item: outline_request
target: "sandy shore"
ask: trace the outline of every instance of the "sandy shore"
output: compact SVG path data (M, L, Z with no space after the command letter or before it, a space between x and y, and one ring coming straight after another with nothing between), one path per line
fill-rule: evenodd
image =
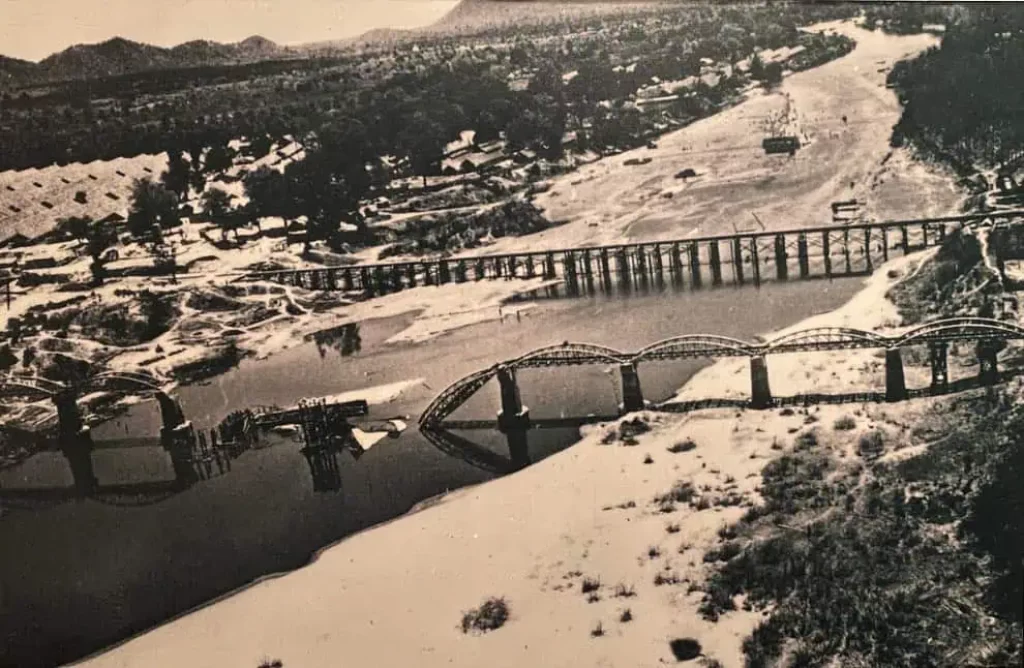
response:
M730 666L742 665L741 641L759 621L756 613L737 611L711 624L698 616L699 584L704 576L703 552L716 543L718 529L738 519L756 498L760 470L803 422L803 415L781 415L779 411L735 411L718 409L683 416L647 415L655 429L639 437L637 446L600 445L608 426L593 428L579 444L514 475L448 495L416 513L349 538L321 553L311 566L264 581L211 606L192 613L82 664L93 667L182 665L250 668L264 658L280 658L286 666L313 668L341 665L420 666L655 666L674 661L668 643L679 636L697 638L706 654ZM772 389L779 394L879 386L881 361L870 350L770 359ZM898 323L895 307L884 299L887 289L924 256L895 259L866 280L864 290L840 309L801 322L793 327L834 326L886 329ZM746 360L725 360L703 370L679 394L686 398L747 392ZM506 597L512 614L504 628L482 635L464 634L459 627L462 613L491 596ZM703 511L681 504L664 514L653 500L679 480L690 481L712 505ZM847 405L813 408L822 426L856 409ZM590 603L580 589L583 577L600 579L599 600ZM690 438L698 447L675 455L667 447ZM714 500L732 495L744 499L740 505L716 505ZM614 589L620 584L633 589L635 596L618 598ZM632 622L619 621L625 608L631 609ZM600 622L605 634L596 638L591 633ZM673 583L654 584L659 572Z

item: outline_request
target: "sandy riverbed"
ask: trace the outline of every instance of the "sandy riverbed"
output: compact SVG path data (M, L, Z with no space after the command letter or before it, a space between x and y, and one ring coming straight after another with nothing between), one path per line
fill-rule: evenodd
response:
M739 611L710 624L698 616L699 591L688 592L690 583L703 580L702 553L717 542L717 530L742 516L744 507L712 507L701 512L685 506L664 515L651 500L682 478L710 494L734 492L755 503L760 470L774 454L773 443L788 444L803 416L770 411L735 411L718 409L680 416L648 415L655 428L632 447L599 444L608 427L595 427L579 444L514 475L451 494L404 518L352 537L324 551L306 568L259 584L162 627L82 664L90 667L140 666L250 667L266 657L282 659L285 666L322 667L339 665L494 666L546 665L655 666L673 659L667 643L678 636L698 638L706 654L730 666L742 665L741 642L757 623L758 614ZM768 363L774 392L849 391L851 386L879 387L881 362L870 350L781 357ZM888 288L923 258L919 255L892 261L867 280L864 289L844 307L793 327L847 326L883 330L899 324L894 306L884 299ZM747 390L746 361L726 360L701 371L679 395L686 399ZM491 596L504 596L512 614L504 628L481 636L461 633L461 614ZM600 578L599 601L590 603L580 591L582 577ZM856 407L826 406L815 410L823 426ZM690 453L670 454L665 448L688 437L698 444ZM677 576L679 584L654 585L658 572ZM634 589L635 597L615 597L618 583ZM630 608L633 621L619 622L623 609ZM668 523L679 525L676 534L665 531ZM591 636L599 622L606 635ZM918 380L911 367L908 382ZM661 554L649 557L652 545Z

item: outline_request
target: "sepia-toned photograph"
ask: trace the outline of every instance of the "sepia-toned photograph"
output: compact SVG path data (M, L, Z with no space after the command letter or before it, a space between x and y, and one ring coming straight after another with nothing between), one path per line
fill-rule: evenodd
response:
M0 0L0 668L783 668L1020 668L1024 663L1024 67L1024 3L622 0Z

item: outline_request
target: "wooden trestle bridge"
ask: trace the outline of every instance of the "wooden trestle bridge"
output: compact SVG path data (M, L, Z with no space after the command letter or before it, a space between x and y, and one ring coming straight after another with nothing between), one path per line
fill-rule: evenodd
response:
M231 462L256 444L262 432L285 425L299 425L304 445L301 451L308 461L315 491L337 490L340 486L337 458L339 452L347 451L358 458L363 450L353 437L349 420L368 415L367 401L302 400L297 406L283 409L273 407L233 412L212 430L200 430L187 420L176 398L162 387L162 380L148 374L107 372L95 375L82 384L71 386L41 378L12 375L0 376L0 396L17 396L34 401L52 400L56 408L56 423L35 432L0 423L0 430L22 441L30 453L51 450L60 451L68 462L74 483L73 488L15 489L0 488L0 499L81 497L135 499L134 503L152 502L184 490L200 481L223 475L231 470ZM79 397L97 391L152 397L158 402L161 415L160 444L169 456L175 479L154 483L101 485L94 472L92 456L97 446L80 410Z
M907 400L909 392L905 382L901 350L912 346L927 345L932 375L930 393L946 393L950 386L947 365L948 345L957 342L976 342L979 362L979 383L991 385L999 382L997 355L1010 341L1024 339L1024 328L1002 320L974 317L937 320L894 337L850 328L817 328L793 332L759 344L716 335L686 335L660 341L633 353L590 344L570 343L541 348L466 376L449 386L432 401L419 419L420 432L433 444L446 453L493 472L513 470L528 464L527 431L538 428L563 428L616 420L620 416L591 416L578 418L532 419L521 400L515 374L521 369L592 365L619 366L623 393L620 415L647 408L669 411L682 408L671 403L652 405L644 401L637 366L668 360L733 357L747 357L750 361L751 395L746 405L760 409L772 407L779 403L771 394L766 355L858 349L885 349L885 401ZM501 407L495 420L453 420L448 418L465 402L494 378L498 379ZM452 432L496 428L506 435L510 453L509 459Z
M247 272L242 278L272 281L313 290L361 291L372 296L420 285L437 285L489 279L538 278L561 281L569 294L660 283L689 284L695 288L727 284L758 286L766 280L829 278L870 273L876 263L887 262L894 253L904 254L943 243L949 231L961 226L975 226L987 221L996 224L1024 219L1024 210L958 216L800 228L775 231L751 231L719 236L690 237L683 239L459 257L437 258L313 269L295 269Z

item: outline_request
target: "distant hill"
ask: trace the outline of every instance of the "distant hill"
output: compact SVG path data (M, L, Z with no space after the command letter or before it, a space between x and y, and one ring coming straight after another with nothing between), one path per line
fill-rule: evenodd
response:
M462 32L491 27L542 22L563 17L572 17L593 14L621 12L633 8L637 9L674 3L681 0L464 0L426 30L432 32Z
M192 41L170 48L165 48L136 42L118 37L97 44L76 45L48 57L37 63L0 56L0 87L5 88L33 83L53 81L86 79L126 74L150 70L193 67L242 63L294 55L293 51L260 36L252 36L240 42L227 44L201 40Z

